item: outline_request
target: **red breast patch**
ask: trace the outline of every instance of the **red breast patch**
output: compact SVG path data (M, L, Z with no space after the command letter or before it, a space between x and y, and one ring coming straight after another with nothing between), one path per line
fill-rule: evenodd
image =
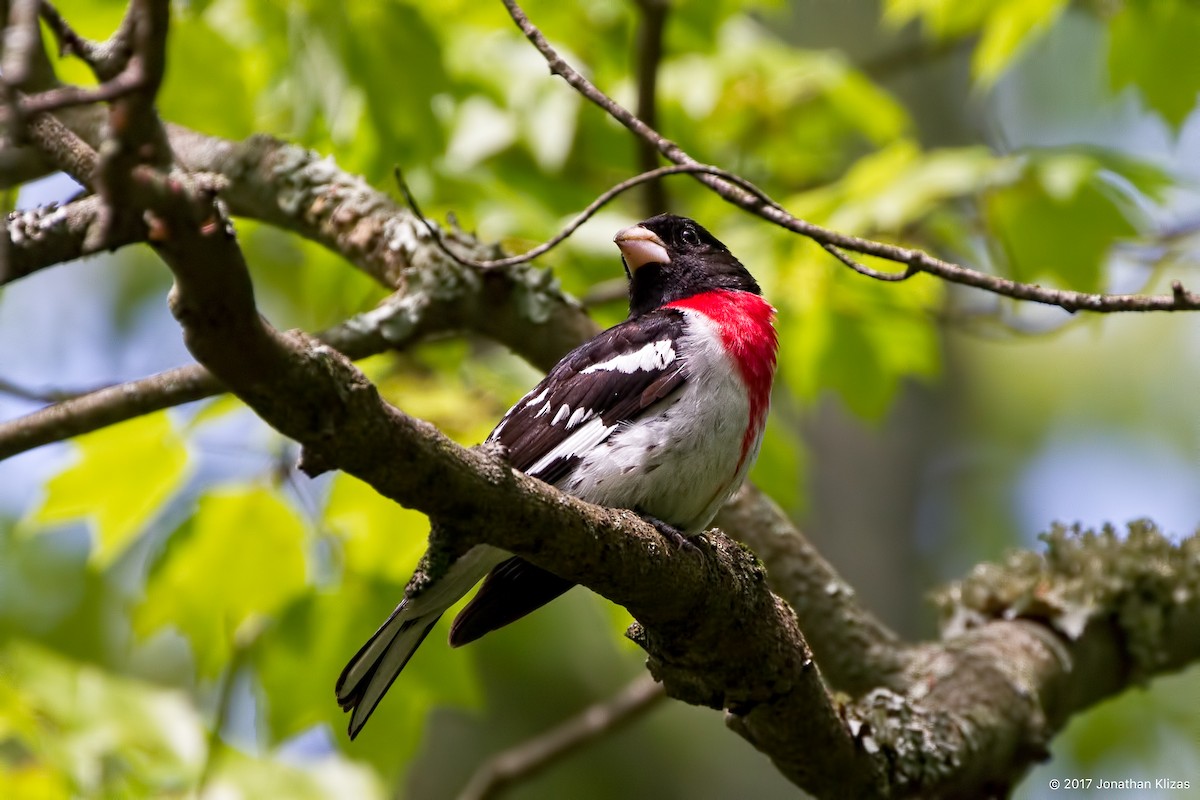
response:
M732 357L747 387L750 413L748 426L743 439L741 459L745 458L752 444L762 430L769 405L771 388L776 365L777 335L773 325L775 310L761 296L749 292L729 290L715 290L666 304L670 308L690 309L703 314L715 322L726 350Z

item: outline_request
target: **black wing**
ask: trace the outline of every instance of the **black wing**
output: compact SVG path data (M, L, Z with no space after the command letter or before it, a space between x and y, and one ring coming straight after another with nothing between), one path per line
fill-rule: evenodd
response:
M660 309L611 328L567 355L549 374L507 413L488 439L506 446L512 466L549 483L556 483L580 460L581 456L602 442L622 423L635 419L652 404L676 390L685 380L683 360L677 349L684 322L682 311L674 309Z
M660 399L677 389L686 378L677 345L683 328L683 313L673 309L659 309L614 327L570 353L549 374L507 413L488 439L506 445L513 466L551 484L568 475L585 453L602 442L623 423L634 419ZM454 646L468 643L527 614L567 591L574 584L515 556L493 569L469 604L459 613L451 628L450 642Z

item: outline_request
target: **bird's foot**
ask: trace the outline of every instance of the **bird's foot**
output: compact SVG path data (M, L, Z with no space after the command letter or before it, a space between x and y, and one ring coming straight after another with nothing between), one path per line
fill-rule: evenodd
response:
M648 514L638 512L638 516L650 524L677 549L688 551L699 551L697 547L682 531L658 518Z

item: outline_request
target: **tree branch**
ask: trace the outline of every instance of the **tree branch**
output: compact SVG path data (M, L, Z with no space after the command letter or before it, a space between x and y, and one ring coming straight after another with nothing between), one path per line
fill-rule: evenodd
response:
M1182 548L1154 544L1157 560L1146 558L1146 542L1132 539L1121 557L1128 580L1098 603L1077 639L1033 621L994 621L918 650L905 668L901 689L878 688L838 711L832 706L789 606L767 590L762 569L747 552L715 531L697 539L698 553L676 550L629 512L592 507L505 467L488 449L462 450L426 424L409 418L382 402L368 382L336 353L306 337L276 333L257 314L244 264L223 227L208 222L215 210L191 204L182 209L154 207L169 235L158 246L178 278L171 302L191 350L272 425L301 443L313 463L347 470L392 499L452 524L436 526L424 580L438 575L452 554L482 541L505 548L627 607L638 621L630 635L649 653L649 667L671 697L728 710L729 725L769 755L786 776L819 796L888 796L974 794L1012 779L1043 753L1044 744L1070 714L1138 678L1199 658L1200 592L1179 594L1179 586L1200 586L1195 538ZM1138 622L1153 611L1162 622L1137 639L1112 624L1111 601L1119 596ZM1125 642L1140 642L1137 649L1160 654L1136 673L1120 666L1132 657ZM1111 676L1074 689L1080 674Z
M437 283L437 274L416 274L405 291L392 294L372 310L315 335L315 339L355 361L391 349L401 349L432 336L480 328L491 304L513 307L517 281L490 292L483 281L447 287ZM227 391L221 382L201 365L187 365L146 378L100 389L67 399L14 420L0 423L0 460L49 443L70 438L149 413L203 399ZM528 287L529 294L537 287Z
M863 792L878 784L881 768L860 752L832 706L789 607L768 591L761 566L742 548L718 533L699 538L697 554L673 549L654 529L629 512L593 507L510 469L487 450L465 451L427 424L410 418L383 402L368 381L336 352L306 337L277 333L258 315L244 262L225 226L213 223L217 207L164 184L154 188L153 225L165 232L157 247L177 278L170 302L192 353L271 425L303 445L306 462L350 472L389 497L439 520L453 520L453 535L435 533L431 541L433 575L447 560L435 557L485 541L515 553L624 605L641 622L633 637L649 652L651 673L665 684L668 694L691 702L737 710L747 735L766 749L795 745L822 756L819 764L793 765L792 773L812 784L823 773L855 776L850 783ZM786 714L804 713L805 726L783 724L767 706ZM544 530L558 530L556 537L542 537Z
M592 705L555 727L514 747L494 755L478 768L459 795L457 800L488 800L501 794L504 789L516 782L529 779L598 739L619 731L658 705L665 696L662 685L644 673L612 697Z
M650 669L671 697L727 710L727 724L770 756L785 776L819 796L933 796L997 794L1044 752L1044 744L1073 712L1135 681L1200 658L1200 547L1195 536L1176 548L1150 530L1121 539L1074 535L1054 541L1035 582L1019 584L1031 565L1000 571L1007 582L967 581L950 600L964 622L941 642L905 649L868 615L854 613L853 597L801 546L777 544L773 562L795 565L774 579L812 605L805 613L839 615L851 631L824 630L825 650L842 646L881 661L874 675L830 656L830 666L851 686L877 685L852 704L837 707L830 698L789 605L769 591L762 566L745 550L716 531L697 538L695 551L673 549L654 529L629 512L591 506L511 469L489 449L463 450L431 427L383 403L372 385L334 349L302 334L281 334L258 315L246 266L210 183L141 166L120 175L126 212L146 218L146 234L177 277L170 301L192 353L271 425L302 444L310 469L341 468L369 483L386 496L429 514L436 524L425 578L446 567L446 555L484 541L509 550L626 606L638 621L629 634L648 651ZM274 192L261 208L319 240L344 247L383 276L405 281L412 263L379 238L380 216L371 190L342 184L352 228L314 182L321 169L309 153L296 159L305 171L289 206ZM297 186L274 159L296 153L266 141L252 170L268 169L262 187ZM237 147L207 141L194 154L197 160L229 157ZM572 329L538 351L544 357L580 330ZM501 273L471 273L486 288ZM771 519L749 516L741 524L771 526ZM407 215L414 242L421 240L417 222ZM824 607L811 596L822 590L832 597ZM780 523L777 535L791 537L795 530Z
M903 280L919 272L925 272L954 283L959 283L1017 299L1058 306L1069 311L1085 310L1099 313L1200 310L1200 293L1188 292L1180 284L1170 296L1114 295L1051 289L994 276L938 259L922 251L843 234L794 217L773 201L768 203L725 180L705 172L697 172L697 179L725 200L783 228L811 239L821 245L872 256L904 265L906 269L899 277L887 276L887 280ZM547 62L552 74L561 76L568 84L674 163L693 165L700 163L678 146L607 96L559 55L514 0L502 0L512 19ZM880 273L862 268L859 273L878 278ZM849 266L848 259L838 257L841 262Z
M603 207L623 193L641 184L658 181L663 177L679 174L708 174L718 176L761 198L765 202L773 202L762 190L743 178L720 168L699 164L661 166L639 174L618 183L603 192L569 222L552 238L519 255L485 260L477 260L455 253L432 222L424 217L414 196L398 171L397 181L408 205L417 218L422 220L430 235L450 258L462 265L482 269L493 269L527 263L544 254L563 242Z
M768 566L768 581L773 591L791 604L825 678L833 687L854 697L877 687L902 688L906 683L906 673L917 656L914 648L901 641L895 633L861 606L854 591L808 541L775 503L754 486L746 485L722 509L713 523L749 546Z
M125 70L133 51L132 37L135 20L132 4L124 16L118 30L104 43L92 42L78 35L50 2L42 0L40 7L41 16L58 41L60 56L74 55L86 63L100 82L109 81Z

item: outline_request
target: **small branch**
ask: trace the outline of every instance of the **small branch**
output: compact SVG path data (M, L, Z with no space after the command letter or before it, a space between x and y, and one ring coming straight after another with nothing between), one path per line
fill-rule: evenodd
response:
M663 41L666 19L670 8L668 0L635 0L641 14L641 23L638 28L636 54L637 115L652 128L657 127L657 95L658 71L663 55ZM654 180L646 185L643 197L643 216L647 218L668 210L669 202L664 183L660 180ZM657 148L650 142L644 139L638 139L637 161L641 172L649 172L659 165Z
M96 192L105 201L91 246L104 246L112 239L124 238L131 229L138 229L146 223L135 211L137 205L129 195L137 189L133 178L134 170L142 165L165 169L171 167L172 155L164 129L155 109L156 96L166 69L166 49L170 18L170 0L130 0L127 15L133 18L131 32L133 51L121 74L111 79L106 86L121 84L134 89L123 91L110 101L106 139L98 149L99 158L95 175Z
M1061 307L1069 311L1085 310L1099 313L1200 310L1200 294L1185 291L1169 296L1113 295L1050 289L994 276L938 259L921 251L839 233L792 216L777 203L748 193L741 187L725 178L699 171L697 179L725 200L783 228L811 239L818 243L903 264L908 273L926 272L948 281L983 289L999 295ZM552 74L559 75L573 88L642 139L653 144L660 154L679 165L695 165L699 163L675 143L663 136L602 92L560 56L514 0L502 0L512 19L547 62ZM861 273L875 277L871 270Z
M498 753L479 767L459 796L457 800L489 800L499 795L511 784L534 777L586 745L622 729L658 705L666 697L662 685L643 673L614 696L591 706L557 726L510 749Z
M71 438L143 415L214 396L227 390L205 367L194 364L165 371L153 376L103 388L58 402L54 405L0 424L0 460L51 443ZM401 349L430 336L461 329L463 309L474 307L469 297L452 295L433 300L398 292L384 301L375 309L316 335L315 339L334 348L350 359L357 360L391 349Z
M489 260L474 260L460 256L447 246L436 226L423 215L415 198L398 170L396 180L407 203L417 218L421 220L430 236L448 256L462 265L480 269L495 269L526 263L546 253L567 239L600 209L621 194L641 184L658 180L666 176L680 174L706 174L719 176L758 198L764 203L773 202L762 190L743 178L720 168L704 164L695 163L690 164L662 166L640 174L614 185L600 195L553 237L549 240L519 255Z
M60 402L18 418L0 423L0 461L40 446L70 438L156 411L212 396L222 390L221 385L203 368L194 365L170 370L151 377L105 388Z
M133 51L131 42L135 20L132 3L123 18L120 27L106 42L96 43L79 36L50 2L43 0L40 5L41 16L58 41L60 56L73 55L86 63L101 84L112 79L125 70Z
M97 87L62 86L39 94L24 97L19 100L19 111L26 116L54 111L69 107L114 101L131 94L145 90L149 84L144 75L125 73Z
M885 282L901 282L911 277L917 272L911 267L903 272L898 273L884 272L872 269L851 258L839 248L830 244L822 244L823 248L846 266L862 275Z
M0 100L3 104L3 113L0 120L5 129L4 136L15 143L23 142L24 122L28 116L20 110L21 94L19 90L31 82L33 75L34 59L40 55L41 43L37 0L12 0L0 8L7 8L9 13L3 33L3 49L0 55ZM2 262L7 263L7 253L3 252Z

